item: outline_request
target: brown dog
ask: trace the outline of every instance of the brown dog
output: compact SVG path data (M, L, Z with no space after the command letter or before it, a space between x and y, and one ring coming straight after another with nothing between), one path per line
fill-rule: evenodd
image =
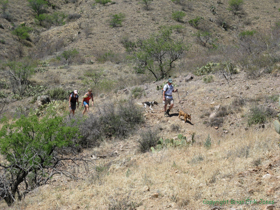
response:
M188 118L191 122L191 115L188 114L181 110L178 110L179 114L178 116L180 119L180 116L184 116L184 121L186 122Z

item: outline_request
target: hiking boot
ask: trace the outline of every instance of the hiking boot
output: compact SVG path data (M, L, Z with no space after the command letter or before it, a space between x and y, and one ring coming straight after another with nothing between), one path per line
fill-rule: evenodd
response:
M164 114L165 117L169 117L169 115L166 111Z

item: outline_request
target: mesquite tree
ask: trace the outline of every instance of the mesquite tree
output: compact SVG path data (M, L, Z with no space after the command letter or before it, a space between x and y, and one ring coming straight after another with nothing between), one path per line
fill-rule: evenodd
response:
M10 124L8 120L6 120L0 131L0 152L4 159L0 159L0 197L4 199L9 206L17 199L21 200L27 193L37 187L45 184L56 174L60 174L71 175L65 171L60 170L59 165L62 160L75 160L62 153L63 149L68 148L74 144L72 139L78 135L78 128L72 127L65 124L62 116L48 115L39 120L39 118L35 115L31 115L27 117L23 116Z

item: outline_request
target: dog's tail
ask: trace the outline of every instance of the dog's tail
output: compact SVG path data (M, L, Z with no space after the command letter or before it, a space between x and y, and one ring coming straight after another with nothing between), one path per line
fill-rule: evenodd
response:
M142 106L144 104L142 103L137 103L137 104Z

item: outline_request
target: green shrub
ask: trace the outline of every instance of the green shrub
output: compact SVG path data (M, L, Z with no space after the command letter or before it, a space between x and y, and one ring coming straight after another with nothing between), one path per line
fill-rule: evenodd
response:
M177 21L179 22L183 22L183 18L187 15L182 11L176 11L172 13L172 18Z
M143 3L146 10L149 10L149 7L151 3L153 0L141 0L142 4Z
M6 43L5 40L1 39L0 42L1 44L5 44Z
M111 18L110 23L109 21L111 27L118 27L122 26L122 23L125 17L126 16L122 13L117 14L111 15Z
M257 32L254 30L250 31L244 31L239 34L240 38L244 38L250 36L252 36Z
M198 28L199 22L199 21L204 18L197 16L196 18L189 20L189 24L195 28Z
M31 77L35 72L34 67L36 64L34 61L26 59L21 61L16 62L16 61L9 62L5 65L8 66L10 70L8 76L9 74L9 78L12 90L14 94L23 95L26 89L28 84L29 84L29 80Z
M36 14L38 17L41 13L42 14L46 12L45 8L47 7L48 2L43 0L28 0L30 6Z
M267 118L265 110L258 107L253 107L255 108L250 109L250 113L248 119L248 125L250 126L254 124L261 124L266 122L266 118Z
M55 89L48 90L47 93L51 98L51 99L58 100L67 100L69 97L69 91L66 90L62 88L53 88Z
M6 14L6 11L8 7L9 1L10 0L0 0L0 5L2 6L1 10L2 8L2 14Z
M181 5L185 5L186 4L186 0L171 0L173 3Z
M165 78L170 72L174 67L174 62L180 59L183 53L188 50L188 46L177 36L177 38L172 37L172 32L173 32L172 28L168 27L162 28L158 34L151 35L148 39L138 41L137 47L133 49L132 54L133 52L133 58L136 63L135 69L137 73L145 73L145 71L149 71L155 78L157 80Z
M127 52L132 52L136 47L136 43L132 41L130 41L128 37L123 37L121 40L121 44L123 45Z
M110 0L95 0L96 3L100 3L100 4L104 5L112 1Z
M55 175L54 171L60 171L63 175L62 168L56 169L60 166L60 162L65 159L64 155L67 148L73 145L73 138L77 136L78 132L78 128L65 125L63 117L55 115L48 115L39 120L37 116L33 115L27 116L22 115L17 121L9 122L8 119L5 120L0 132L0 152L1 156L0 165L0 170L1 196L10 207L16 200L21 200L26 194L35 188L45 184ZM63 149L58 149L63 147Z
M175 25L170 27L178 33L182 33L184 28L184 26L180 25Z
M32 28L21 25L19 26L14 30L12 32L13 35L17 36L20 41L25 40L30 38L29 33L30 32L32 31Z
M100 63L105 63L106 61L110 61L116 56L117 56L114 52L110 51L104 53L100 53L97 57L97 61Z
M52 14L44 14L36 15L35 19L38 24L44 27L49 28L53 25L57 26L64 25L65 23L65 18L67 17L64 13L60 12L55 12Z
M233 11L234 12L242 10L242 6L244 2L242 1L244 0L230 0L229 3L229 10Z
M71 50L68 50L63 52L62 55L65 59L68 65L71 61L71 59L72 59L78 55L80 53L75 49Z

